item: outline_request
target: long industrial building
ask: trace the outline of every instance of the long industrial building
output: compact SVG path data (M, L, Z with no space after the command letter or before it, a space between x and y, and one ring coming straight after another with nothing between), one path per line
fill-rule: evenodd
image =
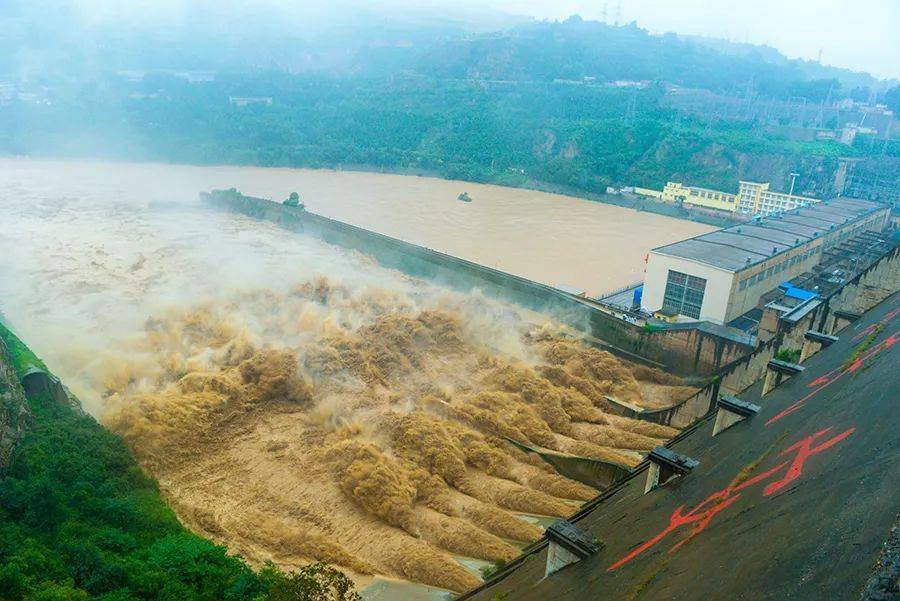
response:
M652 313L660 311L680 319L708 320L715 323L724 324L756 307L762 295L784 282L809 271L820 262L823 251L866 230L881 231L889 218L890 210L886 205L855 199L839 198L763 217L757 217L748 223L713 232L654 249L649 253L641 301L642 310Z
M821 202L820 200L787 193L781 193L770 190L770 184L745 181L739 181L739 194L735 194L693 186L688 186L675 182L668 182L661 193L654 194L652 190L635 187L635 193L645 196L654 196L673 204L682 203L687 206L702 207L728 213L741 213L747 215L767 215Z

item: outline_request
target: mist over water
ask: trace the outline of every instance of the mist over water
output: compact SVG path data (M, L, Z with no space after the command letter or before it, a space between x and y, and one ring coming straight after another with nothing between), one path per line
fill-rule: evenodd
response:
M425 178L345 172L237 167L195 167L175 165L0 159L0 192L6 225L0 231L4 248L0 261L5 273L2 310L49 359L55 351L55 341L42 338L73 326L86 336L134 331L135 325L161 307L210 297L225 290L280 286L334 270L360 284L386 283L390 288L406 289L407 278L372 267L367 260L243 217L210 212L197 201L199 191L234 186L247 194L279 199L296 189L310 210L542 282L578 287L595 294L642 279L644 255L650 248L708 231L710 226L539 192ZM52 325L60 315L79 319L63 329ZM471 204L457 201L456 196L465 189L476 199ZM33 322L39 314L42 327Z
M674 402L694 392L669 375L624 363L567 335L552 319L474 294L463 294L380 267L369 258L239 215L216 212L197 201L197 191L234 185L252 194L281 198L294 188L303 191L314 210L352 213L370 199L371 213L354 212L355 221L387 227L418 221L410 237L428 230L427 211L411 212L411 222L387 218L449 191L431 180L345 174L172 166L2 160L0 164L0 307L9 322L103 423L122 436L188 526L258 564L271 560L288 569L317 559L342 567L362 586L377 574L463 591L479 579L453 559L454 554L493 562L512 559L517 546L539 538L541 530L515 516L517 512L565 517L596 491L556 474L547 464L508 445L504 437L547 449L633 465L643 452L674 434L674 429L609 415L604 399L607 394L641 405ZM488 187L468 187L488 207ZM329 195L322 190L328 178L335 183ZM435 219L454 219L452 210Z

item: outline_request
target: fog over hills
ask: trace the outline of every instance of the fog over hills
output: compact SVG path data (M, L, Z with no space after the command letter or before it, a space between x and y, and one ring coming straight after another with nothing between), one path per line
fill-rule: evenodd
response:
M318 72L380 75L412 70L427 75L549 79L557 77L588 76L638 79L657 78L696 84L688 75L711 68L715 87L731 87L748 79L781 80L838 79L846 89L863 85L879 89L887 85L868 75L786 58L775 49L706 38L651 35L634 24L618 28L574 17L564 23L535 20L465 3L342 2L289 4L272 0L251 3L173 0L149 3L122 3L75 0L11 0L0 7L0 25L6 34L0 41L0 71L15 79L30 80L90 71L155 70L283 69L293 72Z
M0 7L0 106L0 154L71 156L270 166L340 167L422 173L457 179L546 189L580 195L602 194L610 184L661 187L672 178L732 191L741 177L770 182L783 189L791 172L801 172L800 187L811 194L834 195L840 156L865 159L864 169L881 179L896 172L897 146L891 116L838 107L841 102L878 103L900 111L898 82L804 60L791 60L773 48L670 33L657 35L632 23L618 26L574 16L560 21L510 15L475 3L341 2L321 3L177 1L120 3L79 0L9 0ZM864 122L868 132L850 147L834 141L841 129ZM817 137L822 129L832 131L829 141ZM232 101L250 97L252 107Z

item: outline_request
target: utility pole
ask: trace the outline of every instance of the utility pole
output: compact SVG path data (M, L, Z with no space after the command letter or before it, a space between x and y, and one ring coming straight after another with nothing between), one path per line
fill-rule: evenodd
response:
M795 185L795 181L796 179L800 174L795 172L791 172L789 175L791 176L791 183L790 188L789 195L793 195L793 193Z

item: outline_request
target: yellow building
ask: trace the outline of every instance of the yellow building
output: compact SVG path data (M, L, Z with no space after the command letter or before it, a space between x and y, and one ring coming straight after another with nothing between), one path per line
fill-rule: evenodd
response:
M821 202L817 199L770 191L768 183L760 183L745 181L740 181L738 197L739 199L738 208L742 213L756 215L768 215L774 213L793 209L799 206Z
M708 189L690 186L684 186L680 183L668 182L661 193L664 201L676 204L680 202L686 205L691 205L729 212L737 211L737 196L729 193Z

